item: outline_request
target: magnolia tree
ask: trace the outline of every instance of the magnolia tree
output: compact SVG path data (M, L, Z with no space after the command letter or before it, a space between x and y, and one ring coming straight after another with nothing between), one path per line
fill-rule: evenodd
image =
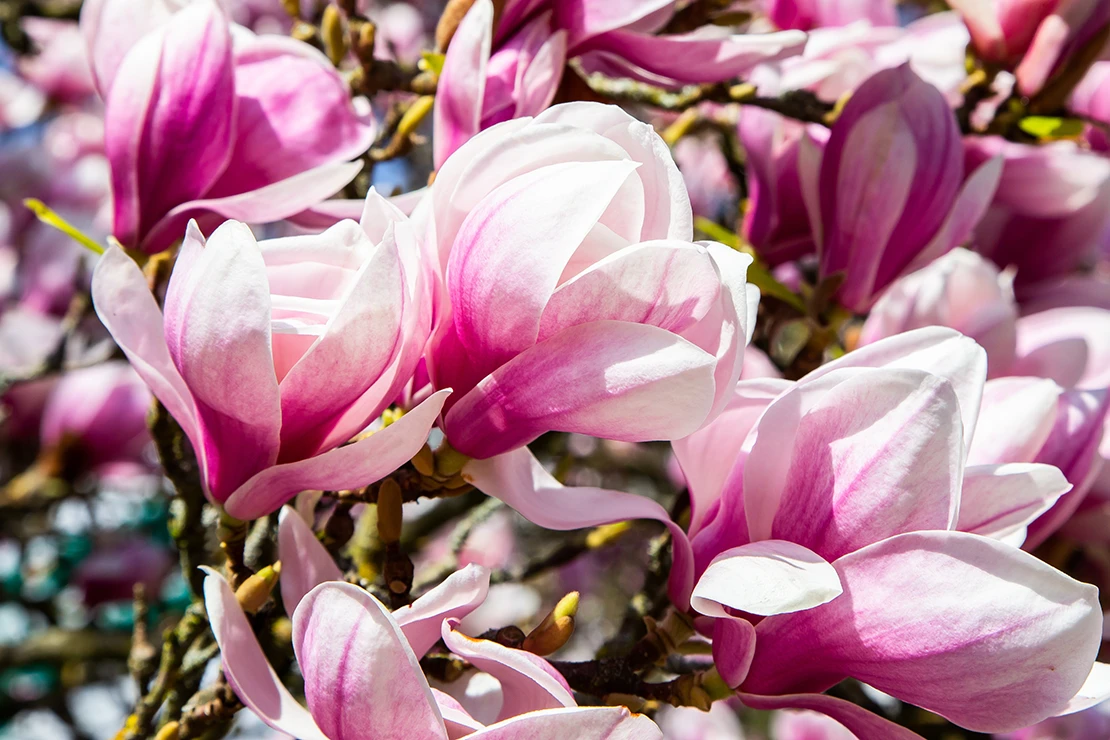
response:
M304 740L742 740L1110 737L1110 668L1098 661L1105 633L1099 591L1110 577L1110 248L1110 35L1110 0L951 0L951 8L912 0L450 0L446 3L333 0L26 0L3 5L6 62L0 70L0 404L0 733L16 737L193 738L290 736Z

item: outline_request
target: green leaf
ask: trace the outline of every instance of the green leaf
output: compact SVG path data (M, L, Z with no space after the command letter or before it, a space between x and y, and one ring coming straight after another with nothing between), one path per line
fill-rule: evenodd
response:
M761 264L754 263L748 268L747 277L747 282L759 288L762 296L775 298L790 306L803 315L807 313L807 308L803 299L779 281Z
M38 199L29 198L23 201L25 206L32 211L40 221L66 234L83 246L96 254L103 254L104 247L81 231L64 220L55 212Z
M1073 138L1083 134L1085 123L1080 119L1040 116L1029 116L1022 119L1019 123L1020 128L1025 132L1042 140Z

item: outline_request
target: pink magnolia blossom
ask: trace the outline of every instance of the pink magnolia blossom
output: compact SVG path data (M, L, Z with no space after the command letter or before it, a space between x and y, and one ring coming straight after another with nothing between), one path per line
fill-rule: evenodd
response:
M106 152L112 168L113 233L125 246L153 253L169 247L192 217L211 227L226 217L261 223L289 217L331 196L357 174L361 165L349 161L364 152L372 142L373 128L353 106L347 84L322 53L299 41L277 36L256 36L231 24L212 0L201 0L178 10L171 0L97 0L84 4L81 21L97 86L105 102Z
M1095 37L1110 19L1110 4L1099 0L955 0L950 4L960 12L968 26L976 52L986 61L1015 68L1019 92L1030 97L1040 90L1053 72L1060 68L1069 58Z
M490 641L470 638L457 631L458 619L482 604L489 586L489 571L476 565L464 568L405 608L391 612L368 592L338 580L338 568L297 515L285 510L282 516L279 547L285 566L281 581L283 602L292 616L294 649L304 679L307 710L296 701L268 663L233 592L221 576L211 572L205 580L205 603L229 681L242 701L273 729L307 740L392 738L401 737L429 740L468 737L485 740L582 738L586 740L661 738L658 728L644 716L630 715L626 708L578 708L564 680L547 662L537 656ZM496 722L487 726L472 717L454 698L430 687L417 661L440 638L452 652L500 682L501 705Z
M1014 513L1011 493L1042 501L1059 495L1061 475L1046 465L965 467L965 455L976 421L985 373L984 353L973 342L947 329L922 329L869 345L825 366L796 383L768 380L740 381L730 412L674 447L690 479L692 514L690 533L699 578L690 599L694 610L710 617L717 668L750 707L814 709L828 714L860 737L911 737L873 714L864 733L854 712L833 698L814 695L849 676L980 732L1008 731L1080 706L1095 689L1087 681L1102 636L1096 589L1077 582L997 538L1000 520L1026 522L1044 509Z
M965 141L966 165L969 170L997 157L1003 157L1002 174L989 209L975 229L974 248L1002 267L1014 266L1016 270L1016 288L1020 298L1025 286L1070 273L1091 259L1110 228L1110 161L1071 142L1057 142L1036 146L1009 142L997 137L968 137Z
M422 446L448 391L437 392L393 424L351 445L339 447L359 433L395 400L416 369L430 325L428 286L416 238L405 217L372 191L361 224L345 220L322 234L257 242L243 223L227 222L206 243L194 223L189 226L166 295L163 317L138 267L119 248L108 249L95 270L92 293L98 315L144 380L186 432L197 455L208 495L234 516L249 519L271 512L301 490L360 488L382 477L412 457Z
M1010 374L1016 353L1018 311L1013 292L1013 273L1003 272L979 255L961 248L957 248L918 271L896 281L874 305L861 332L859 343L865 345L896 334L927 326L942 326L955 329L979 343L987 352L989 375Z
M739 196L737 182L718 143L712 137L685 136L675 144L672 151L676 162L682 174L691 202L692 210L695 216L703 216L712 220L721 219L734 220Z
M445 163L430 192L430 237L445 264L445 286L427 366L434 386L456 391L445 408L444 430L452 446L470 457L487 458L521 447L548 430L575 432L624 441L671 439L687 435L720 410L739 375L758 292L744 282L750 258L717 243L693 243L689 200L667 148L651 127L610 106L574 104L555 107L533 119L520 119L497 125L466 143Z
M867 20L877 26L898 26L895 3L891 0L770 0L766 4L766 11L771 21L779 28L809 30L822 27L837 26L844 26L858 20Z
M568 58L577 57L588 71L603 71L615 77L627 77L666 86L715 82L743 76L758 64L789 56L800 51L805 41L804 33L794 30L762 34L733 34L724 29L708 27L681 34L658 34L676 11L676 0L617 0L601 3L591 0L507 0L493 42L499 46L534 18L551 11L551 30L566 30Z
M802 51L805 35L797 31L734 35L711 26L692 33L655 36L674 12L675 0L595 2L591 0L510 0L502 4L498 24L494 29L494 4L489 0L475 2L451 39L437 89L434 148L437 167L468 138L495 123L537 114L549 106L561 82L567 59L576 58L589 70L670 86L721 81L747 74L757 65Z
M955 118L940 92L916 76L907 65L878 72L855 92L840 115L822 152L806 141L799 156L800 178L819 252L821 277L845 273L837 295L847 308L865 311L883 288L903 274L924 265L966 241L989 204L1001 171L1001 161L991 160L971 172L966 182L961 139Z
M152 401L151 394L142 380L126 362L113 361L66 373L54 388L44 407L40 433L41 445L50 448L64 447L68 459L79 461L81 468L105 472L147 467L144 463L144 452L151 442L146 420Z

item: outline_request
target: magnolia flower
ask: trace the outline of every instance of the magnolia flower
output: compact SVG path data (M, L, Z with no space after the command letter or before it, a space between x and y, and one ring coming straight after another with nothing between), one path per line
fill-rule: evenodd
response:
M1001 164L997 159L987 162L971 173L966 182L961 141L956 119L940 93L905 66L876 73L854 93L835 124L822 153L807 140L799 157L800 178L819 252L821 277L844 274L837 296L848 309L865 311L883 288L904 273L924 265L966 241L989 204L998 180Z
M863 737L910 737L898 727L877 725L862 735L849 709L832 698L812 696L849 676L976 731L1003 732L1088 705L1107 688L1098 670L1086 685L1102 634L1096 588L1073 580L1031 556L1000 541L1002 524L1022 526L1045 510L1042 505L1015 512L1012 499L1051 501L1067 488L1058 472L1046 465L964 466L986 373L982 349L950 330L923 328L854 351L794 383L780 380L741 381L729 409L711 425L673 446L690 482L692 547L699 579L690 599L694 610L710 617L716 668L747 705L758 708L792 708L821 710Z
M448 391L435 393L396 422L351 445L339 446L364 430L399 394L416 369L428 330L429 298L417 241L404 216L371 191L361 225L345 220L322 234L257 242L243 223L225 222L206 243L194 223L189 225L167 292L163 317L138 266L117 247L109 248L95 270L92 293L97 313L142 378L183 428L197 454L207 495L234 516L248 520L272 511L301 490L360 488L382 477L412 457L424 443Z
M338 568L299 517L286 508L280 517L279 548L284 566L281 581L283 603L292 617L294 650L305 684L307 710L296 701L269 665L232 590L223 578L211 571L204 582L205 602L214 635L220 646L224 671L240 699L272 728L304 740L406 738L433 740L467 737L488 740L555 740L570 737L599 740L662 738L658 728L646 717L630 714L626 708L578 708L563 678L543 658L490 641L470 638L457 631L458 619L482 604L489 586L489 571L478 566L467 566L408 606L391 613L372 594L339 580ZM502 698L498 721L488 727L477 721L453 697L430 687L417 661L441 638L451 651L499 681Z
M961 248L957 248L918 271L896 281L874 305L860 334L859 343L865 345L899 333L928 326L942 326L952 328L973 339L987 351L989 375L995 376L1009 372L1015 359L1017 336L1017 305L1013 295L1013 271L1003 272L979 255Z
M1110 84L1110 61L1099 61L1094 63L1072 93L1068 107L1076 113L1087 116L1099 121L1110 122Z
M105 102L106 152L112 168L113 235L126 246L152 253L167 248L192 217L211 227L226 217L261 223L289 217L331 196L358 173L361 165L349 161L368 149L375 131L352 104L348 86L324 55L303 42L277 36L256 36L231 24L212 0L184 4L170 0L93 0L82 8L81 26L88 44L94 79Z
M951 4L963 17L969 29L976 52L986 61L1015 68L1019 91L1026 96L1035 95L1054 72L1095 37L1110 19L1110 5L1099 0L1042 0L1036 3L1025 0L954 0Z
M476 0L451 38L437 88L434 141L437 168L468 138L497 122L538 114L550 104L562 80L567 59L577 57L586 69L673 87L691 83L716 82L742 76L761 63L800 53L806 36L797 31L763 34L732 34L710 26L694 33L654 36L674 12L675 0L624 1L599 3L592 0L511 0L495 4L489 0Z
M1020 297L1027 285L1072 272L1091 258L1110 228L1110 161L1092 152L1081 149L1073 142L1056 142L1035 146L1009 142L997 137L968 137L965 141L966 165L969 170L998 157L1003 159L1002 173L989 208L975 230L975 249L1002 267L1016 267L1016 286Z
M720 409L739 375L758 292L744 283L749 257L716 243L693 243L689 200L664 143L650 128L614 107L577 103L553 108L536 118L510 121L480 134L457 151L444 166L431 189L431 234L446 265L444 299L427 364L434 387L455 389L442 424L450 445L470 457L485 458L519 448L551 429L629 441L676 438L689 434Z
M112 361L67 372L53 389L43 409L40 436L41 443L45 448L59 451L67 460L78 463L78 468L94 470L102 474L145 468L144 453L151 441L146 419L152 400L150 393L142 380L126 362Z

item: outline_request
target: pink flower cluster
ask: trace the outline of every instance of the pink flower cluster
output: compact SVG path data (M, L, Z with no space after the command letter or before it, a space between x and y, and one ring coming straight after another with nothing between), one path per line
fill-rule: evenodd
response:
M774 710L773 738L916 739L915 730L844 695L847 684L888 705L915 705L969 731L1016 737L1103 716L1110 693L1099 586L1110 587L1110 331L1110 62L1098 61L1110 32L1110 0L959 0L952 11L918 16L885 0L763 0L745 5L745 17L674 0L525 0L452 2L456 24L419 63L424 8L338 3L295 24L266 2L85 0L79 24L29 23L41 53L0 74L0 127L13 131L42 122L42 172L18 171L25 189L107 246L94 264L15 212L13 188L1 184L0 321L4 439L36 438L35 462L0 498L19 502L46 479L156 474L146 416L155 398L191 446L204 496L226 527L276 514L280 592L305 702L294 697L260 645L237 574L206 570L202 596L227 681L242 703L274 730L305 739L741 738L737 710ZM668 530L665 619L648 618L648 639L695 658L683 699L712 713L663 712L614 690L601 707L549 660L490 633L467 635L461 621L488 601L490 569L471 563L393 611L315 536L311 492L385 491L401 472L425 493L471 485L544 529L562 532L650 519ZM535 443L557 433L668 452L682 494L674 507L619 484L569 485ZM428 187L396 199L373 187L381 162L420 147L434 168ZM467 665L497 687L481 699L425 675L430 656ZM105 572L142 546L131 542L98 556L84 574L92 595L122 590ZM485 544L459 543L451 557L512 561L504 520ZM409 120L430 80L435 84L430 126ZM157 585L166 559L150 556L151 567L130 581ZM664 654L640 679L671 670ZM391 526L377 498L379 533Z

